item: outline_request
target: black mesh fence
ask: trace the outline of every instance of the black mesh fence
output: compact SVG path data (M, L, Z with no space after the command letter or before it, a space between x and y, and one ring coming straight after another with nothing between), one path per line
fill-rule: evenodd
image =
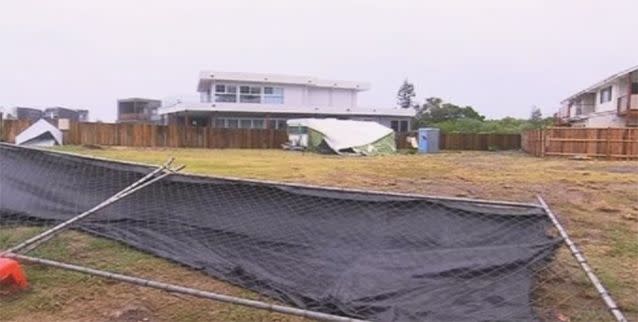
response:
M563 243L545 211L538 206L326 189L295 185L173 174L74 223L70 228L27 253L31 256L203 290L344 317L378 321L612 321L611 315ZM97 205L155 169L150 167L0 145L0 250L7 249ZM87 316L151 316L154 320L285 321L302 318L112 282L82 274L25 262L31 290L2 293L3 318L17 320L54 313L37 299L60 288L69 291L57 301L64 312L59 318L80 319Z

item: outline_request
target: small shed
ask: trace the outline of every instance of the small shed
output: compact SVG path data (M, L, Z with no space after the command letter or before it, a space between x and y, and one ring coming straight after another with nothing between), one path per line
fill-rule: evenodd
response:
M46 146L63 145L63 133L57 128L45 120L41 118L16 136L15 141L16 145L41 146Z
M369 155L387 154L396 152L396 145L394 131L391 129L375 122L363 121L328 119L292 119L287 121L289 138L292 144L300 146L308 150L321 153Z

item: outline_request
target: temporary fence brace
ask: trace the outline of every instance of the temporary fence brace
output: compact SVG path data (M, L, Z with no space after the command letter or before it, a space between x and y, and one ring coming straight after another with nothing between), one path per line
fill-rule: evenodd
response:
M170 166L174 159L172 158L161 166L107 199L94 207L33 237L1 253L0 257L4 256L8 253L14 253L23 250L30 251L42 243L76 222L93 214L99 210L112 204L123 198L136 192L155 182L160 180L169 175L177 172L184 168L184 166L180 166L171 170ZM163 173L157 177L153 178L156 174L163 171Z
M558 220L555 214L551 210L543 198L539 195L537 195L538 200L551 220L553 224L557 229L560 235L576 260L584 271L591 282L594 286L608 308L618 322L627 322L627 320L607 290L595 274L584 256L571 239L562 225Z
M366 322L366 320L362 320L345 317L312 311L258 301L245 299L192 288L124 275L70 264L49 260L13 253L9 253L5 257L21 260L26 262L64 269L128 283L145 287L153 288L169 292L183 294L212 300L240 305L269 311L298 316L325 321L346 322Z

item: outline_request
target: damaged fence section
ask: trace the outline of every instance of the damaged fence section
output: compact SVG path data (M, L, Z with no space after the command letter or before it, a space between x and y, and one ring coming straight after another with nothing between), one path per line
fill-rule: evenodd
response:
M276 312L326 320L423 321L549 321L586 312L586 316L605 317L609 314L602 302L594 304L572 300L576 295L563 293L567 286L582 285L582 273L565 250L562 237L543 207L535 205L318 188L307 186L178 174L171 174L71 224L73 231L93 238L116 241L129 252L140 251L166 259L219 280L253 291L278 305L247 305L263 309L284 308ZM90 158L0 144L0 232L4 234L30 227L51 227L63 223L107 200L152 171L152 167ZM91 258L90 252L78 258L40 251L40 258L16 254L9 256L19 260L87 273L140 285L145 285L186 294L224 301L224 295L194 290L199 285L190 285L189 291L175 284L154 282L152 275L137 279L114 273L72 265ZM105 261L101 268L118 261L114 258ZM126 272L142 276L148 272ZM114 272L122 268L113 264Z

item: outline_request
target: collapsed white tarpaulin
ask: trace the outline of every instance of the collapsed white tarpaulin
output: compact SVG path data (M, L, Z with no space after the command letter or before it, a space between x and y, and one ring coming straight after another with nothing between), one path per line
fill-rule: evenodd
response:
M40 119L16 136L15 143L18 145L45 146L62 145L63 141L63 133L58 129L44 119Z
M342 150L352 148L359 147L373 143L392 133L393 130L378 123L369 121L340 120L334 119L316 119L309 118L305 119L292 119L287 121L288 127L306 127L321 133L324 137L325 142L337 153Z

